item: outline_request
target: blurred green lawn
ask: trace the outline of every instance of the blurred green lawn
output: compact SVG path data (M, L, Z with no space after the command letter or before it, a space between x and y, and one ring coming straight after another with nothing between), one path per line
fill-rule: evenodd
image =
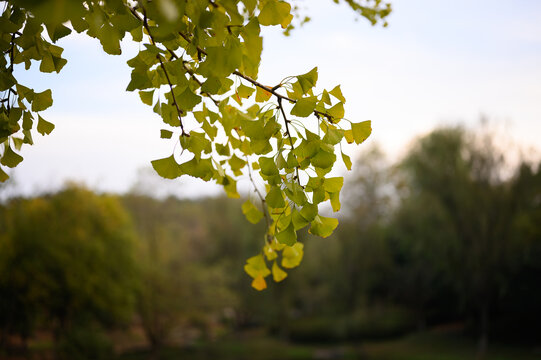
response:
M318 344L294 344L263 336L249 336L245 338L237 338L212 342L199 343L188 349L166 348L161 354L159 359L164 360L192 359L255 360L293 360L316 359L401 360L451 360L476 359L476 342L452 335L429 332L405 336L401 339L372 342L316 345ZM541 359L541 349L528 349L490 344L485 360L528 360ZM149 359L149 353L140 352L121 355L120 360L145 360Z

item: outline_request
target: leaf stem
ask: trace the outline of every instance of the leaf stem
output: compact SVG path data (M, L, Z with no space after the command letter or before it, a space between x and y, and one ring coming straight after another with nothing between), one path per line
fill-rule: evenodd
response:
M268 214L268 210L265 198L263 196L259 190L254 180L252 175L251 164L247 155L245 157L247 162L248 172L249 178L254 188L254 190L258 196L262 204L264 217L265 217L267 228L268 229L270 229L271 224L270 223L270 215ZM268 230L267 231L267 242L270 243L272 242L272 238L269 233L268 235Z
M290 119L289 121L286 116L285 111L282 105L282 99L278 97L278 105L284 119L286 131L287 136L288 136L291 147L291 151L294 152L295 149L294 146L291 134L289 128ZM302 187L301 183L300 182L299 171L299 167L297 164L295 167L296 174L295 178L296 177L298 184Z

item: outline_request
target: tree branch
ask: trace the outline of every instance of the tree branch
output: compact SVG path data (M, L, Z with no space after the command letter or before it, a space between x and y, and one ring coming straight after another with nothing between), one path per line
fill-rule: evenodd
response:
M160 66L164 73L167 81L170 88L170 92L172 97L173 104L174 104L177 111L178 116L181 129L182 133L181 136L189 136L189 133L186 132L183 125L182 118L183 113L180 109L176 100L174 92L173 85L170 79L169 75L163 62L160 54L157 54L156 57L160 64ZM149 37L151 41L152 45L157 45L151 33L150 28L148 24L146 13L143 7L143 25L146 30ZM132 14L137 12L133 9ZM137 13L137 17L140 18L138 15Z
M248 172L249 178L254 188L254 190L258 196L262 204L263 209L263 213L266 221L267 227L267 229L270 229L271 225L270 220L270 216L268 212L266 201L259 190L253 178L252 174L251 165L248 156L246 156L247 168L248 166ZM267 233L267 242L270 243L272 242L272 238L268 232Z
M281 111L282 115L284 119L286 131L287 136L288 136L292 152L295 150L291 134L289 128L289 121L286 116L285 111L282 105L282 99L278 97L278 105ZM300 184L299 169L299 165L295 166L296 176L295 176L299 185L302 187L301 182Z

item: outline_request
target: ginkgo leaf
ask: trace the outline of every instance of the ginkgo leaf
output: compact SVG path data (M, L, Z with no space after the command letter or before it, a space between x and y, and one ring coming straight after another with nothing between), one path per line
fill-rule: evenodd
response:
M173 133L172 131L164 129L161 129L160 132L160 138L165 139L170 139L172 137Z
M332 95L341 102L345 104L346 100L342 94L341 90L340 85L337 85L336 87L332 89L329 93Z
M306 117L312 114L316 106L317 98L313 96L309 97L298 99L291 111L291 114L297 116L302 117Z
M263 213L249 200L245 201L242 206L242 211L245 216L247 220L254 224L258 223L263 217Z
M51 133L55 127L55 125L49 122L44 119L39 115L38 114L38 118L37 131L42 135L47 135Z
M340 129L337 129L329 128L326 133L323 139L325 142L331 145L335 145L339 143L341 143L340 142L344 136L344 130Z
M289 17L291 9L291 5L284 1L268 0L262 9L258 17L260 24L265 26L274 25L280 25L284 26L284 21L286 21Z
M308 203L303 206L303 207L300 212L303 218L309 222L311 222L315 218L318 213L318 206L314 204Z
M271 273L267 266L263 257L263 255L259 254L248 259L246 264L244 267L245 272L254 279L260 276L265 277Z
M50 89L49 89L40 93L36 93L34 94L34 98L32 104L32 111L36 112L41 111L42 111L48 108L53 104L52 93Z
M298 266L302 260L304 254L303 249L304 245L300 242L296 242L293 246L286 246L282 253L282 260L281 265L285 268L293 268Z
M151 162L152 166L157 173L162 177L169 179L173 179L178 177L182 175L181 169L179 165L176 161L173 155L166 158L155 160Z
M297 76L297 79L300 86L302 90L303 94L305 94L315 86L317 82L318 76L318 70L315 66L312 70L305 74Z
M275 261L273 264L272 269L273 280L276 282L279 282L283 280L287 277L287 273L280 268Z
M267 288L267 285L265 279L261 276L257 276L252 282L251 286L255 289L259 291L261 291Z
M297 235L293 223L290 223L288 227L284 230L276 234L276 239L277 239L279 243L291 246L296 243Z
M260 87L259 86L256 90L256 102L264 102L269 100L272 95L272 93L263 89Z
M154 89L149 91L139 91L139 95L141 99L142 102L147 105L152 106L153 102Z
M325 191L330 192L338 192L340 191L342 187L344 182L344 178L342 177L331 177L333 178L328 178L324 179L323 183L323 187Z
M333 192L335 193L330 193L330 198L331 206L334 212L340 211L341 205L339 198L339 192Z
M327 113L336 119L341 119L343 118L345 113L344 110L343 103L340 102L338 103L329 109L328 108Z
M311 226L309 232L312 234L325 238L331 235L334 230L338 224L338 220L334 218L325 217L317 215L313 221L312 220Z
M12 168L16 167L23 159L23 157L13 151L9 145L5 147L4 153L0 161L1 164L6 166Z
M275 160L271 158L261 157L259 159L259 163L262 175L268 175L266 176L278 175L279 173L278 169L274 161Z
M240 98L249 98L255 90L254 88L246 86L243 84L241 84L241 85L237 87L236 92Z
M4 169L0 168L0 182L4 182L9 179L9 177L7 173L2 170Z
M352 162L349 156L345 154L343 152L341 153L343 161L348 171L352 169Z
M352 133L355 143L360 144L366 140L370 135L372 130L371 127L371 122L369 119L368 121L364 121L359 123L352 123L351 126Z
M264 254L268 261L271 261L277 258L278 256L277 252L276 252L274 248L267 243L266 243L263 249Z
M273 208L282 208L286 205L285 204L283 197L282 192L278 187L274 186L273 186L268 193L265 198L268 205Z

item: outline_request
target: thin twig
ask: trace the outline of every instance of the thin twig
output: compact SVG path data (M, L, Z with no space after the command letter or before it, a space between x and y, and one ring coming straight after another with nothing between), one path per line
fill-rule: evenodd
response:
M187 62L184 60L181 61L185 70L186 70L193 80L197 82L199 86L202 86L202 82L195 76L195 72L187 66ZM204 94L212 100L216 106L219 106L220 101L214 98L210 93L201 90L201 94ZM131 12L139 21L146 22L143 18L142 19L135 9L130 7ZM180 59L178 55L176 55L174 51L166 47L166 49L173 59ZM147 27L146 26L149 36L153 42L154 42ZM182 37L186 39L184 35L179 32ZM146 19L146 14L145 17Z
M263 213L266 221L267 227L267 229L270 229L271 225L270 220L270 215L268 214L268 210L265 198L263 196L259 190L253 178L251 169L251 165L248 156L245 156L246 158L247 165L249 178L254 188L254 190L258 196L262 204L263 209ZM267 240L270 244L272 240L272 237L267 232Z
M278 97L278 105L281 111L282 115L284 119L286 131L287 136L288 136L291 147L291 151L294 155L294 150L295 150L293 142L291 133L289 129L289 121L286 116L285 111L282 105L282 99ZM296 176L295 176L299 185L302 187L301 182L300 184L299 169L299 165L295 166Z
M160 54L158 53L156 56L160 64L160 66L164 73L167 81L170 88L170 92L172 97L173 104L174 104L177 111L180 126L182 131L181 136L189 136L189 133L186 132L183 125L182 119L183 111L179 108L174 92L173 85L170 79L169 75L163 62ZM149 37L151 41L152 45L157 45L151 33L148 23L145 9L143 7L143 25L146 30ZM133 9L132 13L136 11Z
M276 91L283 85L279 84L273 87L266 86L254 79L242 73L237 70L234 70L233 74L242 78L256 86L270 93L279 99L286 100L291 103L294 104L298 101L287 96L281 94ZM318 116L322 116L326 118L330 123L334 123L334 118L329 114L322 112L318 110L314 110L314 115ZM179 31L179 34L184 40L193 45L192 40L185 34ZM196 45L197 52L206 55L208 55L206 51L200 47Z

